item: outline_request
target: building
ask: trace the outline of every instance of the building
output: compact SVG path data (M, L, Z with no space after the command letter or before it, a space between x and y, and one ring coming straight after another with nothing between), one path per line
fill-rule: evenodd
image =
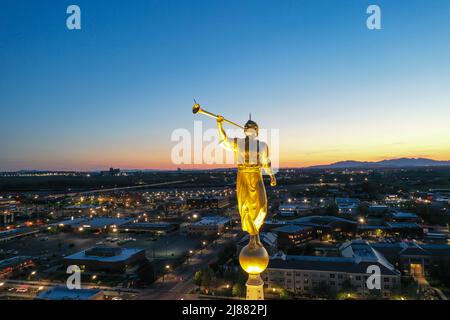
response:
M6 200L0 200L0 225L4 225L4 226L15 223L14 222L14 218L17 211L16 205L16 201L14 200L8 199Z
M381 217L385 215L385 214L389 212L389 207L386 205L381 204L377 204L375 205L370 205L368 208L368 215L370 216L377 217Z
M408 222L419 223L421 222L421 218L416 215L416 214L408 212L393 212L389 214L389 216L390 220L394 222Z
M424 240L429 243L444 244L450 243L449 242L449 235L447 231L447 233L437 232L430 232L428 231L425 235Z
M444 244L419 244L416 242L398 242L396 243L375 243L372 245L376 250L380 252L393 264L397 265L403 274L415 276L427 275L433 265L440 266L450 265L450 245Z
M360 200L355 198L335 198L335 202L338 208L338 210L339 214L346 215L351 215L356 214L360 203Z
M118 168L112 168L112 167L107 171L101 171L100 174L102 176L119 176L121 174L121 170Z
M272 232L260 232L259 237L260 235L260 240L266 250L268 251L269 255L271 255L275 254L278 250L278 235ZM248 233L238 242L237 247L237 256L239 256L239 254L242 248L246 246L249 242L250 237Z
M402 203L408 201L408 200L401 197L398 195L394 194L392 195L388 195L384 198L384 202L388 205L394 206Z
M0 261L0 279L5 278L11 275L29 268L34 267L34 265L33 258L28 256L16 256L11 258L3 260Z
M180 199L176 197L171 197L173 198L168 199L165 204L165 210L167 215L178 214L183 210L186 204L185 205L185 201Z
M58 286L49 289L40 293L36 298L36 300L104 300L104 295L102 291L98 289L75 289L71 290L66 287Z
M418 238L422 238L424 234L423 229L419 224L412 222L388 222L386 224L388 228L388 232L393 235L397 235L403 238L408 237Z
M264 223L261 228L261 231L266 232L270 232L274 229L279 227L284 226L289 224L288 221L272 219L266 219Z
M216 235L222 233L226 230L226 227L230 225L231 219L227 217L221 216L206 216L208 217L203 217L200 221L189 224L186 228L187 233L191 235Z
M280 249L287 250L295 248L306 242L313 240L316 236L315 230L312 226L308 226L296 225L291 224L285 226L279 227L272 230L272 232L276 233L278 237L278 246Z
M21 227L23 228L18 228L2 231L0 231L0 243L9 241L15 239L31 235L36 234L40 231L37 229L30 228L26 227Z
M83 270L100 270L116 272L124 272L128 268L146 261L145 251L144 249L111 247L93 247L93 248L73 254L64 258L63 261L64 266L77 265Z
M99 232L106 231L110 229L116 229L121 226L127 224L131 223L134 219L124 218L97 217L95 218L81 218L71 219L52 224L69 231L86 231Z
M310 211L311 207L310 203L289 203L287 204L283 204L279 206L278 211L278 216L283 217L292 217L300 215Z
M72 205L64 207L63 211L63 215L67 216L74 215L88 215L101 210L101 206L96 205L84 204L80 204L76 205Z
M387 297L391 295L400 285L400 279L401 273L378 252L374 249L365 241L350 241L341 245L339 249L340 256L336 257L300 256L292 256L281 254L274 256L270 259L269 266L263 274L263 279L265 283L265 287L269 289L277 289L282 288L295 293L305 295L320 295L323 288L336 293L342 292L345 288L345 283L349 283L359 295L364 296L372 294L365 283L372 272L368 272L368 267L374 265L379 267L381 272L381 287L380 292L382 296Z
M130 223L124 224L119 227L119 231L122 232L146 233L161 234L167 234L174 231L178 229L178 225L170 223L162 222L154 223L140 222L138 223Z
M186 205L188 209L216 209L225 207L229 204L229 200L225 197L220 197L204 196L202 197L192 197L186 200Z
M289 221L289 223L304 226L309 226L314 228L316 236L319 240L327 240L332 238L345 237L343 238L355 236L357 228L357 224L355 221L339 217L331 216L308 216Z

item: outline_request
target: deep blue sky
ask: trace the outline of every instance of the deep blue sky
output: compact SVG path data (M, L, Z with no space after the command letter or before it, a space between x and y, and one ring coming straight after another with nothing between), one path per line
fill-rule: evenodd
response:
M192 129L194 118L191 112L192 98L196 97L213 112L221 113L237 122L244 122L250 111L263 128L280 128L282 165L304 165L348 159L365 160L403 156L426 156L436 158L450 158L450 0L392 0L388 1L338 0L203 0L157 0L71 0L0 0L0 170L29 169L94 169L115 166L134 168L170 167L170 133L177 128ZM372 32L366 28L366 9L369 4L379 4L382 10L382 30ZM66 27L66 9L69 4L78 4L82 11L82 31L69 31ZM205 119L205 125L214 126L212 121Z

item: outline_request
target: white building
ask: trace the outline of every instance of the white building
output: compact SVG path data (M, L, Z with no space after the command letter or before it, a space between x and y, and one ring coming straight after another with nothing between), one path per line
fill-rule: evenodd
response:
M221 216L206 216L208 217L203 217L200 221L190 224L186 227L186 231L191 235L216 235L224 232L227 225L229 225L231 220L230 218Z
M379 253L375 250L365 241L351 241L343 244L339 249L341 256L337 257L307 256L291 256L280 254L271 258L269 265L263 275L263 279L267 288L272 289L277 289L282 288L300 294L315 294L321 285L327 286L331 290L337 293L344 291L344 283L350 283L354 291L363 296L369 295L370 291L366 283L367 279L372 274L368 272L368 266L376 266L380 268L380 292L384 297L388 297L394 290L400 286L400 272Z

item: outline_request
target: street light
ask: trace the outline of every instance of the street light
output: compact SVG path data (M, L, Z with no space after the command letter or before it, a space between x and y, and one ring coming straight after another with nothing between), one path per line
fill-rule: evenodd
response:
M167 271L167 273L170 269L170 265L166 265L165 268ZM165 276L166 272L164 270L163 275L163 283L165 280Z
M203 245L201 249L201 255L203 255L203 251L205 248L207 244L207 242L206 241L202 241L202 245Z

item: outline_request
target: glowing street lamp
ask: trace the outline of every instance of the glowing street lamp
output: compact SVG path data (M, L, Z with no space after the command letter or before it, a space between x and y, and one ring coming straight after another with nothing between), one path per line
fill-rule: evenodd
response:
M165 267L166 272L164 272L163 273L163 283L165 280L165 276L167 271L168 273L170 270L170 265L166 265Z

